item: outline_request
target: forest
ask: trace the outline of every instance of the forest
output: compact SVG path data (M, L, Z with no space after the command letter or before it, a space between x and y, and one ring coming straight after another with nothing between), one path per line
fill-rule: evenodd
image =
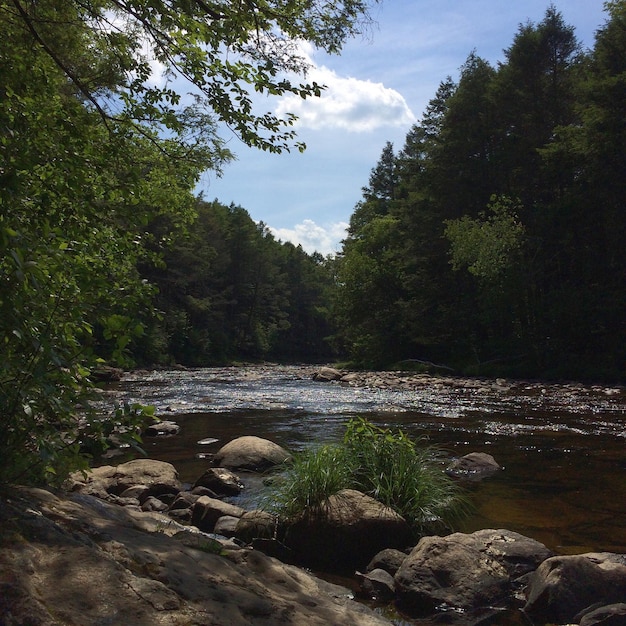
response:
M146 278L158 288L155 303L161 313L131 353L142 362L174 361L194 366L243 358L314 361L334 359L369 368L436 366L463 374L623 381L626 364L626 208L626 16L623 2L611 4L607 23L598 31L594 49L585 52L557 9L549 7L542 22L522 24L497 68L470 52L457 80L445 78L418 123L411 128L400 151L387 143L352 216L342 252L333 258L305 254L300 247L275 241L263 224L255 225L243 208L197 201L198 217L192 232L164 253L163 266L145 270Z
M419 122L408 132L404 146L396 153L392 145L386 145L350 221L350 228L338 264L337 324L353 359L374 368L406 359L428 360L468 373L553 378L624 379L626 363L626 33L626 3L609 2L607 22L597 31L594 49L584 52L560 13L550 6L540 24L523 23L497 68L470 52L457 80L444 79Z
M36 431L38 456L78 453L78 443L61 440L91 385L91 372L102 366L199 366L255 360L341 362L364 368L427 367L460 374L624 382L626 371L626 211L626 1L606 2L606 18L591 50L583 50L561 14L549 6L541 23L523 23L496 68L471 51L457 78L446 77L399 150L387 143L353 212L341 253L325 258L274 238L264 223L255 223L245 208L206 200L195 191L202 171L221 175L233 156L221 132L225 125L248 145L270 152L304 150L292 127L294 119L254 112L251 94L317 96L323 87L284 78L303 69L290 41L300 37L334 54L369 21L366 2L308 3L250 2L236 10L229 3L149 0L0 1L0 415L0 437L6 450L20 451ZM152 83L148 49L171 76L182 76L196 89L194 99L185 99L168 84ZM0 465L19 467L19 453Z

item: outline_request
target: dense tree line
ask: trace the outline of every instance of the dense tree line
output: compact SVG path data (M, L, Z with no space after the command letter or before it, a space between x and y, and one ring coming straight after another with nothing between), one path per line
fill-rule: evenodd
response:
M445 80L398 154L386 146L351 220L342 254L332 261L275 240L263 224L255 224L243 208L198 199L193 192L203 170L219 172L232 157L219 130L227 127L249 145L274 152L304 147L293 134L293 118L255 112L251 94L316 96L322 87L287 79L306 70L291 42L300 37L332 53L367 20L366 1L288 3L252 0L246 3L145 0L0 0L0 480L47 480L81 464L86 438L102 442L115 424L141 417L124 406L108 420L85 419L92 369L103 361L120 364L185 362L196 366L238 358L314 359L326 356L330 344L363 365L380 366L408 359L426 360L487 374L490 364L503 373L617 378L624 374L624 236L626 56L626 1L607 2L608 19L590 52L581 51L573 31L551 7L542 23L521 26L502 63L495 67L471 53L457 81ZM196 92L191 99L171 87L185 79ZM168 80L153 80L154 60L160 63Z
M257 224L242 207L197 199L197 218L190 229L163 253L161 264L145 264L143 274L158 290L154 300L156 311L146 323L146 332L131 345L133 357L139 362L153 364L178 363L197 366L224 363L242 359L264 359L317 361L329 357L332 353L326 338L332 333L326 304L333 284L331 271L325 259L319 254L309 255L299 246L277 241L263 223Z
M436 362L465 372L623 379L626 356L626 2L607 2L608 20L597 32L594 49L583 52L573 32L553 6L548 9L542 22L522 24L501 63L494 67L474 53L470 54L457 81L445 80L397 154L388 143L351 218L349 233L337 266L339 293L336 313L343 339L354 360L374 368L409 359Z

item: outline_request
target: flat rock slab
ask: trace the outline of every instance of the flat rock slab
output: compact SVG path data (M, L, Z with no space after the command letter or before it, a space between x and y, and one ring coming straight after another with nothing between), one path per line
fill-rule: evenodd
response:
M171 521L154 513L135 512L78 493L70 499L41 490L20 490L0 501L0 624L32 624L38 626L100 626L104 624L131 624L135 626L170 626L174 624L216 624L232 626L327 626L331 624L350 626L390 626L388 621L350 599L348 590L322 581L302 570L282 563L255 550L224 550L216 555L212 545L189 546L165 534Z

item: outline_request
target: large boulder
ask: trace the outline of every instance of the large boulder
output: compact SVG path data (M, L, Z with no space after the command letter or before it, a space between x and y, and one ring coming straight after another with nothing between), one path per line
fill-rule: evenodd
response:
M487 529L470 534L455 533L445 537L423 537L403 562L395 576L397 595L402 609L413 615L425 615L433 613L441 605L467 612L485 607L509 607L512 600L513 582L536 568L541 562L553 554L542 544L512 531Z
M533 621L560 623L573 622L578 614L592 607L626 602L626 555L606 553L588 553L583 555L556 556L544 561L532 576L527 591L527 600L524 610Z
M284 543L292 549L298 562L308 566L327 570L352 572L356 569L363 569L375 554L386 548L404 548L410 543L411 534L409 526L403 517L374 499L356 490L345 489L330 497L320 505L308 511L295 521L289 524L285 532Z
M254 436L242 436L231 441L221 448L215 455L213 461L214 465L234 470L248 470L258 472L263 472L273 467L290 461L292 457L286 450L277 444L268 440Z
M73 491L93 495L103 499L110 499L123 493L133 487L140 489L144 487L149 488L143 490L145 498L149 495L157 496L161 493L177 493L183 489L182 483L174 466L169 463L150 459L137 459L115 466L102 466L91 469L85 473L76 472L71 475L69 481L69 488Z

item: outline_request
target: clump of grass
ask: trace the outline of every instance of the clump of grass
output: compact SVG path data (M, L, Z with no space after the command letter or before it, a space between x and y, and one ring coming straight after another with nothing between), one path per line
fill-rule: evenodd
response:
M356 489L371 496L403 516L417 534L436 523L450 527L467 513L468 503L456 483L444 473L439 461L440 451L421 440L415 441L402 432L376 427L363 418L356 418L348 423L342 443L337 445L325 445L296 455L294 463L279 480L274 482L266 502L268 508L280 517L289 520L317 507L330 496L345 488Z
M315 510L328 497L349 486L349 466L347 462L345 449L338 445L325 445L294 455L293 461L283 475L270 483L269 494L265 499L264 507L269 509L280 517L290 519L297 517L306 510Z
M415 441L400 430L393 431L375 426L361 418L350 420L345 433L343 444L352 467L353 487L369 495L402 515L415 531L420 532L434 523L441 523L450 527L467 513L468 502L455 482L444 473L440 461L442 455L440 450L428 444L422 439Z

